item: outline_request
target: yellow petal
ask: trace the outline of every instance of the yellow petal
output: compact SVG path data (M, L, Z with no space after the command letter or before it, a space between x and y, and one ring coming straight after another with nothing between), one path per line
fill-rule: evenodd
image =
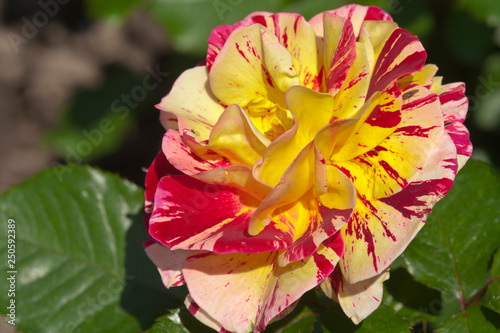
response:
M410 75L404 77L398 80L398 86L401 91L405 90L410 87L416 85L420 85L425 87L429 89L432 85L434 76L438 69L436 65L431 64L427 64L419 71Z
M315 170L314 169L315 162L314 147L314 143L312 142L301 151L282 177L278 184L277 184L263 202L259 206L253 215L248 228L250 235L258 235L271 221L274 217L273 214L277 208L294 202L312 188ZM289 229L290 225L283 228Z
M237 105L232 104L222 114L211 132L208 144L209 148L228 158L234 164L239 164L251 167L262 157L266 148L270 142L266 137L262 135L241 108Z
M260 25L256 24L249 27L242 27L237 29L230 35L222 49L217 56L209 75L210 86L216 97L225 105L238 104L250 115L252 120L261 117L267 120L260 122L254 122L255 126L268 137L273 138L289 128L291 122L286 112L285 91L290 85L300 84L300 80L295 71L291 55L270 31Z
M217 100L212 93L208 85L208 78L205 66L199 66L194 68L187 70L177 79L168 95L164 97L157 107L163 111L160 116L160 120L167 130L171 121L171 114L175 114L178 119L179 129L180 133L184 130L193 131L197 136L199 140L207 140L213 127L224 110L224 108Z
M271 186L276 186L286 170L302 149L312 141L319 130L328 123L331 117L333 108L333 97L328 94L316 92L310 89L299 86L294 86L287 91L287 101L290 109L296 118L293 127L288 131L272 142L268 147L261 162L258 162L254 168L254 175L261 181Z

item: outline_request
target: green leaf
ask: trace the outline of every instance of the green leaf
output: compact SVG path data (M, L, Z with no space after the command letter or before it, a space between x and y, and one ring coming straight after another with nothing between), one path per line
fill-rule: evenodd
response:
M8 269L6 260L0 261L0 268L3 272L16 270L16 322L18 329L28 332L136 332L150 326L157 317L165 313L168 308L178 307L183 299L164 289L155 267L144 254L141 242L147 239L142 218L143 195L141 189L117 176L87 167L60 167L46 170L20 185L14 187L0 196L0 219L2 227L0 231L0 248L3 254L7 252L7 220L15 221L15 240L16 258L15 267ZM0 297L1 312L5 314L9 300L7 293L2 293ZM5 278L0 281L1 290L9 289Z
M367 333L390 332L399 333L406 332L410 332L410 325L408 321L404 319L388 306L381 304L378 309L365 319L358 325L354 325L338 306L328 311L323 311L320 316L323 329L325 333L350 333L354 332L359 333Z
M452 295L466 302L484 286L488 279L488 264L493 253L499 245L500 233L500 181L487 164L475 161L469 161L465 167L459 172L452 189L448 195L436 205L426 225L404 253L404 257L410 272L416 279L431 287Z
M179 316L180 309L177 309L171 313L158 318L156 322L151 328L146 331L146 333L190 333L183 325Z
M490 283L487 290L484 301L487 306L498 313L500 313L500 251L497 251L493 261L491 273Z
M476 305L469 307L463 312L458 312L453 315L440 326L436 331L436 333L470 333L498 332L497 328L490 322L486 319L483 308L479 307L481 306L477 304Z
M437 291L426 286L414 280L412 276L402 267L395 269L391 265L391 276L389 280L384 283L384 296L383 303L394 309L398 315L407 318L412 325L418 322L427 322L435 320L435 317L441 312L442 306L441 294Z
M309 314L302 316L298 317L291 323L285 328L280 332L282 333L309 333L314 332L314 325L316 321L317 323L318 318L310 312L309 313Z
M448 195L436 205L425 226L403 254L409 271L415 279L430 287L442 291L442 298L445 303L453 303L455 299L460 301L460 308L464 309L475 302L473 298L479 295L489 281L489 264L494 251L499 247L500 231L500 182L498 176L493 174L489 166L481 162L469 161L465 167L459 172L452 189ZM448 309L456 307L451 305Z
M269 326L268 327L265 332L296 333L312 333L321 332L319 327L315 331L315 325L319 320L319 315L311 311L308 307L301 308L301 303L293 312L283 319ZM309 298L307 294L304 298L305 299ZM274 329L275 327L280 329L276 330Z

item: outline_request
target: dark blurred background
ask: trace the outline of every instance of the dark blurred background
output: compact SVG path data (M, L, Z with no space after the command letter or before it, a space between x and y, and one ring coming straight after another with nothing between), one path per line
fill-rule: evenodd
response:
M142 186L144 172L160 148L163 129L158 121L158 112L154 106L166 94L179 74L204 59L207 37L214 26L234 23L255 10L299 12L308 19L319 12L345 5L347 1L319 0L106 0L0 0L0 192L24 180L43 168L64 164L88 164L117 173ZM470 112L466 123L474 145L474 158L488 161L497 169L500 165L499 142L500 134L500 4L497 0L375 0L356 2L365 5L378 5L388 12L400 26L419 36L428 53L428 63L436 63L445 83L465 81L470 101Z

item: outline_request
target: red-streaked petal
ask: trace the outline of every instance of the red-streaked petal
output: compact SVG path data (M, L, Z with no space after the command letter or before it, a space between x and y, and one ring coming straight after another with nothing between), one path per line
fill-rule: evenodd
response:
M329 278L324 280L320 286L324 293L329 297L339 302L345 314L356 324L358 324L369 315L378 308L382 301L383 293L383 282L389 278L389 269L383 272L375 277L352 284L344 279L339 269L336 269Z
M223 166L194 175L192 177L206 183L229 186L236 188L249 194L255 198L261 201L267 197L273 188L258 181L252 176L252 170L246 166L237 165L224 168Z
M398 79L398 86L401 91L405 90L412 91L408 89L416 85L420 85L430 90L433 83L433 79L438 69L436 65L431 64L427 64L419 71L407 76Z
M469 132L465 126L461 123L457 121L445 127L445 131L448 133L455 144L457 151L458 170L460 170L465 164L472 154L473 148L469 138Z
M387 197L404 189L418 173L428 160L444 132L443 119L438 97L422 87L415 87L416 92L411 100L405 101L401 114L401 121L398 128L388 137L373 149L349 161L335 162L338 167L345 172L354 183L359 194L367 199ZM364 145L368 146L372 143L368 142Z
M279 43L285 47L291 55L293 60L293 65L300 78L301 85L321 92L324 83L323 79L322 64L323 66L322 54L318 54L318 50L321 46L321 41L316 39L316 35L313 29L305 19L301 15L292 13L279 13L266 16L264 25L278 38Z
M375 60L378 58L385 44L385 42L389 37L398 27L397 23L390 21L365 21L362 27L359 39L360 42L364 42L362 41L367 38L370 43L373 50L373 55ZM375 62L372 67L372 74L375 64Z
M207 55L206 61L207 71L210 72L212 66L218 54L223 47L230 34L234 31L235 27L228 25L221 25L213 29L207 41L208 46Z
M254 25L249 27L240 27L233 31L215 60L209 76L210 87L219 100L225 105L238 104L247 112L258 129L269 138L274 138L290 128L291 122L286 111L285 92L289 87L300 84L300 80L293 66L293 58L286 48L279 43L276 37L266 28L260 25Z
M199 307L189 294L188 294L186 298L184 303L189 312L202 323L220 333L231 333L223 328L221 324L214 319L205 311Z
M340 151L344 146L348 144L358 129L362 126L369 116L373 114L381 98L381 94L377 92L369 98L360 110L350 118L336 120L321 129L314 138L315 144L328 163L332 162L332 155Z
M143 245L146 253L149 258L156 266L160 274L162 281L166 288L168 288L183 285L185 282L182 275L182 266L184 261L191 255L196 254L196 251L189 251L181 250L173 251L166 247L154 241L146 241Z
M465 83L452 83L440 87L437 89L433 87L432 91L439 95L440 100L442 107L444 118L445 123L458 122L462 123L465 121L468 109L468 100L465 94Z
M373 99L372 104L369 108L373 110L362 124L357 128L355 133L350 138L347 142L335 150L331 158L334 161L348 161L371 150L377 146L393 133L401 123L402 117L401 112L402 102L401 93L394 82L393 86L388 86L382 93L379 99Z
M291 245L292 240L289 234L276 229L275 225L271 224L257 237L250 236L247 231L249 221L260 201L237 189L213 184L207 184L188 176L182 175L163 177L158 186L155 198L155 208L150 219L149 233L157 241L173 250L185 249L196 250L206 250L221 253L229 253L238 252L249 253L270 251L284 249Z
M457 169L456 153L455 144L445 132L423 169L405 189L391 196L378 200L369 200L359 197L354 214L347 226L342 230L346 244L346 251L342 259L341 270L347 282L354 283L371 278L379 274L384 270L399 256L423 225L434 204L447 194L453 183Z
M183 141L179 132L172 130L168 130L164 137L163 136L162 150L168 161L177 169L188 175L192 175L204 171L210 170L221 166L225 167L231 164L221 156L214 153L212 155L213 159L209 160L207 159L203 159L194 153Z
M357 38L358 37L363 23L367 20L382 21L392 21L391 16L378 7L374 6L365 6L354 4L346 5L334 10L323 12L314 16L309 22L315 30L318 36L322 36L323 29L322 25L323 21L323 15L326 13L330 13L342 17L351 21Z
M160 151L157 155L150 167L148 169L145 179L145 209L146 213L151 213L153 208L153 203L154 197L158 183L163 176L180 173L179 171L169 163L162 151Z
M216 254L209 254L190 257L185 263L182 270L192 298L200 308L229 331L236 332L262 331L271 320L300 298L305 292L315 287L332 272L339 257L336 242L343 242L339 236L331 241L335 244L322 245L314 255L306 259L292 263L285 267L280 267L276 262L278 252L257 253L245 254L239 253L222 255Z
M344 226L349 219L354 209L356 202L356 191L351 181L338 169L328 164L326 172L327 176L326 193L315 199L310 192L306 194L291 208L285 207L290 213L284 216L290 219L295 218L294 223L294 242L292 246L281 254L279 258L279 263L282 267L293 261L302 259L312 254L318 247L318 246Z
M356 202L356 193L352 182L339 170L332 166L328 166L327 173L328 177L327 192L316 199L312 192L307 193L290 208L286 207L276 210L282 217L293 221L294 229L294 241L292 246L280 254L279 261L279 266L286 266L288 263L306 258L314 253L320 244L333 235L345 225L349 219L354 209Z
M370 80L370 66L365 48L362 43L356 43L356 58L349 69L346 78L337 94L335 96L335 103L333 116L331 121L339 119L348 118L358 113L361 108L366 101Z
M326 12L323 17L324 37L324 65L327 70L326 77L327 91L334 97L342 86L347 77L350 68L356 58L356 38L353 31L353 27L350 21L339 16Z
M267 12L254 12L242 21L232 26L218 26L212 32L208 40L209 47L207 54L207 67L209 72L216 58L228 39L230 34L238 27L247 27L255 24L259 24L266 28L278 38L279 43L285 47L293 57L293 65L300 78L301 84L305 86L319 91L324 83L323 81L322 62L322 55L317 52L319 46L316 44L322 42L317 40L315 32L309 24L301 15L292 13L278 13L274 14Z
M385 43L376 62L374 72L372 78L368 95L369 96L375 92L384 90L390 84L394 81L404 76L409 75L418 71L424 66L427 55L423 47L418 38L404 29L399 28L394 30Z

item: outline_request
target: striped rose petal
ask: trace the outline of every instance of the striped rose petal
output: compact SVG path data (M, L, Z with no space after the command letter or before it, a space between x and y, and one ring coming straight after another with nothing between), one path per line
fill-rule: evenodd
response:
M256 253L243 254L239 253L222 255L213 253L202 254L190 257L184 264L182 271L190 292L190 296L205 313L219 323L227 330L231 332L260 332L276 316L299 299L302 294L318 285L322 281L332 272L342 253L343 244L338 232L336 236L311 256L306 259L294 262L283 268L276 263L278 252Z
M173 250L183 249L188 250L204 250L225 253L241 252L246 253L280 250L289 247L292 241L291 235L278 229L273 222L263 231L259 237L253 237L247 232L248 224L253 213L259 205L260 201L248 194L236 188L205 183L185 175L178 175L167 177L163 177L159 184L155 197L155 208L150 219L149 230L150 235L159 242Z
M378 308L382 301L383 293L383 282L389 278L389 271L387 270L373 277L356 283L349 283L342 275L341 271L337 269L329 277L322 282L320 286L322 291L329 297L338 301L344 312L355 324L358 324L365 318Z
M334 161L336 165L348 175L355 185L359 195L366 197L366 199L387 197L400 191L406 187L423 167L432 154L435 147L444 133L444 128L441 110L438 97L422 87L414 88L415 92L411 99L405 100L401 113L401 121L393 134L389 136L373 149L351 160L341 162ZM365 145L370 146L369 141Z
M330 13L325 13L323 17L324 39L324 57L326 73L326 78L327 91L334 97L342 86L347 77L350 68L356 58L356 38L353 31L353 27L351 21Z
M316 52L321 41L316 39L316 35L313 29L305 19L301 15L292 13L278 13L274 14L266 12L257 12L250 15L244 20L232 26L220 26L215 28L212 32L208 40L209 47L207 54L207 68L210 71L214 61L225 44L231 33L238 27L247 27L255 24L259 24L266 28L278 38L279 43L287 49L292 57L293 61L293 65L300 79L300 83L304 86L317 90L322 90L321 88L324 84L324 76L322 64L322 55Z
M259 25L254 25L250 27L241 27L235 30L229 37L223 49L219 52L209 75L210 87L221 103L225 105L236 104L240 105L249 115L258 129L269 138L273 139L292 126L286 111L285 92L291 86L301 83L295 71L291 55L266 28Z
M397 25L388 14L376 7L349 5L313 16L308 22L300 14L255 12L236 24L216 27L209 37L206 64L185 72L160 104L162 125L167 129L160 154L147 172L145 225L154 241L146 243L146 251L156 265L167 287L185 283L189 291L185 304L196 318L220 332L262 332L270 321L282 318L294 308L303 292L320 285L327 296L339 302L346 315L357 325L380 305L389 267L423 226L433 206L450 190L457 172L471 155L472 148L464 122L468 107L464 84L458 83L442 84L435 65L425 63L427 55L418 38Z
M343 6L337 9L328 11L315 15L309 22L315 30L318 36L323 36L323 16L327 13L333 14L349 20L352 22L353 27L356 37L358 37L362 25L366 20L385 21L392 21L390 15L384 12L380 8L373 6L363 6L352 4L354 5L349 5Z
M374 92L384 90L387 85L401 77L417 72L423 67L427 56L423 47L418 38L404 29L399 28L394 31L385 42L376 63L368 94L369 96Z
M184 143L185 141L178 131L168 130L163 139L162 150L168 161L171 164L180 171L188 175L192 175L204 171L210 170L222 166L229 166L230 164L225 158L213 152L208 152L202 147L200 148L204 150L205 155L205 159L203 159L194 152L189 146Z
M420 229L424 226L427 216L436 202L446 195L451 188L457 169L456 151L453 141L445 133L418 175L401 191L391 196L377 200L368 200L358 196L358 201L352 219L343 229L346 251L342 259L341 267L343 275L348 282L354 283L371 278L379 274L388 267L402 252Z
M156 191L158 183L163 176L165 176L178 173L178 170L170 164L162 151L160 151L157 155L150 167L148 169L145 180L145 213L151 213L153 208L154 200L154 195Z
M445 131L451 138L455 144L457 151L458 170L460 170L465 164L472 154L472 150L473 148L469 138L469 132L463 124L459 122L455 122L445 127Z

